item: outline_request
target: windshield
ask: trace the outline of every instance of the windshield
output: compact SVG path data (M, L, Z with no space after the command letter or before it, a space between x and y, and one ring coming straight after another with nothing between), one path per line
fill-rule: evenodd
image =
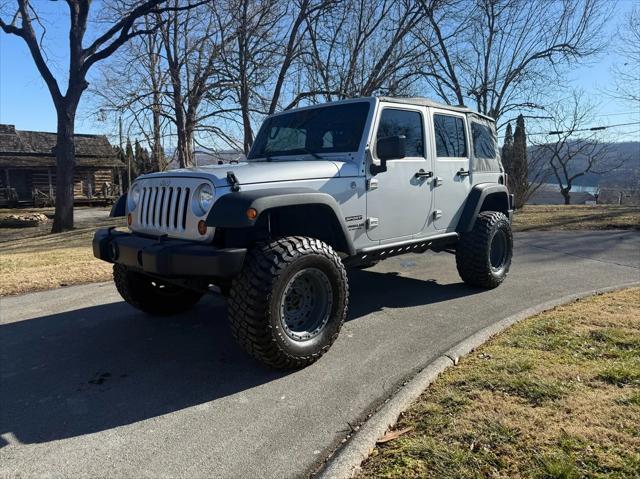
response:
M291 155L304 155L309 154L319 158L322 153L345 152L352 152L358 150L369 110L369 102L356 102L332 106L328 106L297 111L268 118L263 124L257 136L248 158L252 159Z

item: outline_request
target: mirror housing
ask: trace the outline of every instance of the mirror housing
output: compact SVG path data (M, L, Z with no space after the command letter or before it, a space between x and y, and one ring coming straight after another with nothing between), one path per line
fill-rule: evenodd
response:
M406 156L405 147L406 136L390 136L389 137L379 138L376 144L376 154L380 162L379 164L371 163L370 173L374 175L381 172L387 171L387 166L386 162L389 160L401 159Z

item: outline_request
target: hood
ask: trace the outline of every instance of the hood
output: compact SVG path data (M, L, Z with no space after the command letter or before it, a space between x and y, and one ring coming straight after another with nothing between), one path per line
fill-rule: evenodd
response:
M258 162L243 162L231 164L215 165L173 170L145 175L145 178L152 178L162 176L183 176L207 178L217 187L228 186L227 177L227 172L233 172L240 185L280 181L285 182L289 181L318 179L342 176L353 176L357 168L353 163L341 161L319 160L274 160L269 162L264 161Z

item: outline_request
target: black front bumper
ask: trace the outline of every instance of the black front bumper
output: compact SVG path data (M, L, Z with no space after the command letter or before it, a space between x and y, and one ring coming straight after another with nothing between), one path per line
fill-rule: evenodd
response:
M95 257L108 262L122 264L134 269L160 276L184 278L193 276L202 277L228 278L237 275L241 270L246 252L245 248L217 248L211 245L182 240L149 238L131 233L116 231L112 229L98 229L95 234L93 240L93 252Z

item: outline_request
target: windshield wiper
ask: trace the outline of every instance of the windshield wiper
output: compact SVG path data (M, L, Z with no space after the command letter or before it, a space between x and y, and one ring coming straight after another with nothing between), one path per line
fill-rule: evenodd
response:
M261 157L253 158L249 158L248 161L253 162L270 162L274 161L274 159L271 155L267 154L265 156ZM263 158L261 159L256 159L258 158Z
M312 151L306 148L300 148L300 150L306 153L311 155L315 158L318 159L323 160L324 158L315 152Z

